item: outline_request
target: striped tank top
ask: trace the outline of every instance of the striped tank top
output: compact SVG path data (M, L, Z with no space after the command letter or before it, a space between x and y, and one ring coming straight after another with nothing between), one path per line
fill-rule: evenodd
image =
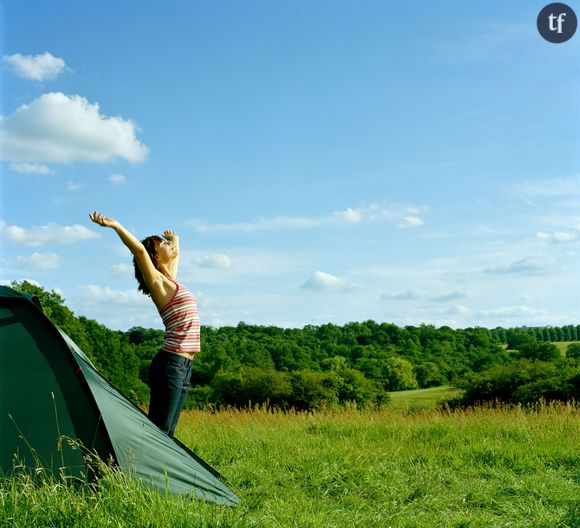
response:
M162 349L168 352L193 355L200 351L200 322L197 305L197 299L184 285L172 280L176 286L176 290L171 300L160 310L160 314L165 327L165 334Z

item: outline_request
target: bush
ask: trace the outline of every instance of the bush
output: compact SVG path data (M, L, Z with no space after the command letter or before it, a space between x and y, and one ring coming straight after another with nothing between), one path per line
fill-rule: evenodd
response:
M388 395L374 383L357 370L347 368L339 372L333 372L329 373L329 382L334 389L337 395L339 403L356 403L358 407L363 408L379 404L385 404L388 399Z
M566 357L569 358L580 359L580 343L572 343L570 344L569 344L566 350Z
M292 392L292 386L286 374L270 369L265 369L254 367L243 367L238 370L217 374L212 384L212 402L221 403L238 407L244 407L254 404L267 404L271 406L286 407Z
M203 409L207 407L211 400L212 390L210 386L204 385L195 385L190 387L188 396L185 405L185 409Z
M580 366L577 360L571 359L562 359L557 362L532 361L527 359L521 359L509 365L497 366L477 374L471 374L456 384L465 390L465 394L454 402L461 406L469 406L483 403L496 402L512 404L530 404L543 399L547 401L561 401L580 400Z
M297 410L311 410L320 409L326 407L331 407L338 404L338 399L337 394L329 380L329 375L325 373L309 371L298 371L290 374L290 380L292 387L292 394L289 400L289 406L293 407Z
M438 386L448 383L447 379L440 371L438 365L432 362L425 362L414 367L414 371L417 383L422 388L426 388Z

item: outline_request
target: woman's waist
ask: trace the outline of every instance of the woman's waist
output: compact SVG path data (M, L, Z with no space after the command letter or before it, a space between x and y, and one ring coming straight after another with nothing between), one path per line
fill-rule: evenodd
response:
M193 333L189 332L181 334L182 333L174 333L166 332L162 346L162 350L172 353L176 353L188 355L194 354L200 351L201 345L199 333Z
M168 350L162 346L155 358L160 359L164 357L169 358L179 358L183 360L187 360L192 361L195 359L196 351L174 350Z

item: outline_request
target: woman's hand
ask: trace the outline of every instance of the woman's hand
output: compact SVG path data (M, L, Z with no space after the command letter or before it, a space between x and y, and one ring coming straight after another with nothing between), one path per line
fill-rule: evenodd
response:
M163 233L163 238L171 242L174 242L179 238L177 234L171 230L165 230Z
M103 227L115 228L120 226L119 222L112 218L106 217L101 213L96 211L89 215L90 219L95 223Z

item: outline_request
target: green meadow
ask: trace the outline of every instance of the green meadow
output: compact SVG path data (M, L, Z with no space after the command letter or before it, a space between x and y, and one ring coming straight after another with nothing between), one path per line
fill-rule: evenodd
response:
M421 389L393 392L389 393L390 399L389 406L392 408L412 412L420 410L433 410L441 403L452 398L462 395L462 390L449 386L440 386L426 389Z
M565 356L567 348L570 344L575 344L580 342L576 341L561 341L559 342L555 342L553 343L560 351L563 356Z
M63 481L22 476L0 480L0 527L168 527L366 527L522 527L551 528L580 526L580 453L579 449L580 423L574 405L539 405L531 411L520 408L485 408L457 411L436 411L431 404L453 389L442 388L393 395L393 406L379 411L361 411L354 408L310 414L273 412L262 409L247 411L232 410L215 413L204 411L184 412L176 436L222 473L244 502L235 510L180 497L169 496L140 487L118 471L109 469L97 488L78 491Z

